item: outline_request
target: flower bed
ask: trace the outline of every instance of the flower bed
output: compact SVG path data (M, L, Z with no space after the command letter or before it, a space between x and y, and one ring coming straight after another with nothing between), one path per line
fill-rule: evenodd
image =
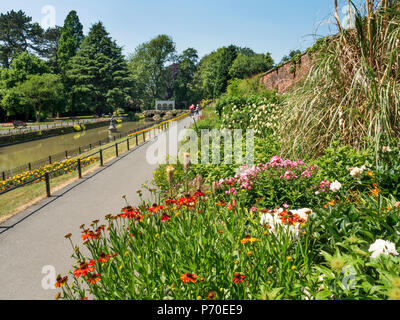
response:
M0 192L5 191L19 185L37 178L33 183L44 181L44 177L41 177L46 173L51 173L52 177L54 177L69 173L70 173L76 169L78 165L76 160L78 159L72 158L59 162L55 162L38 169L30 171L27 171L23 173L9 178L3 181L0 181ZM94 157L89 157L81 160L81 166L85 167L90 165L99 160Z
M327 178L321 181L317 167L300 161L283 160L274 156L268 163L244 171L239 175L219 181L218 185L189 182L180 192L166 193L161 201L151 205L143 201L134 208L128 202L118 215L106 215L104 224L97 220L89 227L81 226L81 237L90 254L86 256L72 243L76 263L70 275L58 277L56 286L63 289L58 297L70 299L251 299L394 299L400 296L400 259L397 249L400 239L400 203L393 198L384 197L376 184L367 192L352 193L350 184L343 187L339 180L329 184ZM273 206L257 197L257 190L263 190L265 184L273 184L284 183L285 197L292 195L291 201ZM309 196L298 201L297 190L306 186ZM170 166L166 170L169 183L174 183L175 168ZM359 185L349 169L347 175L340 180L351 179L353 185ZM311 207L298 205L305 201L315 204ZM290 169L294 174L284 175ZM243 193L256 192L254 196Z

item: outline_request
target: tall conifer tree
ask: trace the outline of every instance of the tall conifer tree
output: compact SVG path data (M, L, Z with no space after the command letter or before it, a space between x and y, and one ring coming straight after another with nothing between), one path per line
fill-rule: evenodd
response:
M76 97L80 106L84 109L78 111L82 112L87 111L99 114L111 112L119 107L125 107L130 98L131 86L129 74L126 62L122 54L122 50L109 36L102 23L100 22L93 25L87 37L85 37L80 48L75 57L72 58L70 66L67 72L67 77L74 83L72 87L72 92Z

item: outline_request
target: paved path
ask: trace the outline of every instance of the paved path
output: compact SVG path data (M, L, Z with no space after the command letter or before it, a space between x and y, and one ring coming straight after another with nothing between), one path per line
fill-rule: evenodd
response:
M71 244L63 237L69 233L73 234L72 240L76 244L82 244L79 226L83 224L90 225L93 220L101 218L110 213L117 214L125 204L121 196L125 194L131 204L137 203L138 199L136 191L142 188L143 183L151 180L153 172L158 165L149 165L146 159L146 151L153 142L149 142L137 149L126 154L99 171L70 186L54 194L53 198L47 199L0 225L0 299L53 299L58 291L50 289L46 290L42 288L42 281L48 271L42 273L44 265L54 266L57 274L65 275L75 262L70 256L72 252ZM178 130L188 127L192 122L189 117L178 123Z

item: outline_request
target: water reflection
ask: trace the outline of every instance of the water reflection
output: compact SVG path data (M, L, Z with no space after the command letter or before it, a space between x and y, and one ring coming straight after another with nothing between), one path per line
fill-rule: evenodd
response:
M108 130L108 126L84 131L76 133L72 133L55 137L18 144L6 147L0 147L0 171L12 169L16 167L47 158L50 155L61 153L67 150L75 149L81 146L86 146L107 138L113 139L114 136L118 138L121 133L123 133L141 128L151 123L153 121L146 121L142 120L137 122L127 122L117 125L117 132L111 134Z

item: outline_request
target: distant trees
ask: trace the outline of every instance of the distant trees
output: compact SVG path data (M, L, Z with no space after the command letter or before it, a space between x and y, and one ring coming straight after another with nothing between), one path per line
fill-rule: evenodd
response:
M265 54L258 54L246 55L239 53L237 57L234 61L230 69L229 74L231 78L243 79L256 74L268 71L273 67L274 63L273 59L271 57L270 53Z
M147 109L153 107L155 99L160 99L164 98L166 92L169 75L167 65L176 62L176 53L175 44L172 39L172 38L166 35L160 35L155 38L138 46L129 61L129 69L132 75L135 85L136 96L140 99L143 107Z
M51 112L56 112L59 105L59 102L63 100L63 86L59 75L52 74L45 74L41 75L32 75L28 76L28 79L12 89L16 96L20 99L20 103L33 111L36 121L40 122L42 115Z
M192 101L194 101L199 98L196 93L192 85L193 83L195 73L197 69L198 58L198 54L196 50L192 48L188 48L179 56L178 61L178 70L177 77L174 83L175 100L182 106L186 106Z
M61 29L61 32L59 40L57 53L58 57L58 66L60 71L64 74L68 66L69 62L76 54L83 40L84 36L83 31L83 27L77 15L76 11L71 11L67 16Z
M100 22L92 26L87 37L83 41L80 49L72 59L67 71L67 77L73 84L70 91L75 95L79 105L79 110L73 110L81 113L95 113L99 114L112 112L118 107L124 107L128 102L130 98L131 84L130 78L126 62L123 57L121 48L110 38L102 23Z
M226 91L228 84L237 79L242 79L267 70L274 64L270 54L258 54L249 48L241 48L233 45L217 49L199 60L198 52L192 47L177 54L175 43L170 36L162 34L138 46L133 54L127 60L123 55L121 47L112 39L101 22L94 24L87 35L83 35L83 28L76 11L69 12L62 27L58 26L44 30L22 11L12 11L0 14L0 121L7 117L40 120L51 114L70 115L100 114L115 112L133 113L140 110L153 108L155 99L175 99L178 107L184 107L205 98L210 99L218 97Z
M29 49L38 52L36 53L41 53L41 44L43 39L42 37L44 32L38 23L32 23L32 18L25 15L25 13L21 11L16 12L13 10L4 14L0 14L0 63L7 68L9 67L14 56Z
M302 54L303 53L299 50L294 50L290 51L289 55L285 55L282 59L280 63L281 64L288 62L293 58L297 56L298 55Z

